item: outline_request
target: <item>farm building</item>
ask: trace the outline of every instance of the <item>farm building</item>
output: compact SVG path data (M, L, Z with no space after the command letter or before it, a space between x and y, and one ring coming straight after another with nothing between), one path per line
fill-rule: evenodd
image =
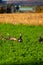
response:
M12 3L16 5L14 6L19 6L19 10L17 11L24 12L28 11L31 12L35 12L37 8L38 11L37 5L38 6L40 7L41 5L41 8L43 4L42 0L39 1L35 0L31 1L33 0L7 0L7 3ZM43 8L39 9L41 10Z
M35 12L37 8L35 7L40 6L42 6L43 4L43 2L40 0L41 1L33 0L34 1L30 0L7 0L3 1L5 0L0 0L0 12L3 12L1 11L9 13L10 12L11 13L19 11L23 11L24 12L28 11Z

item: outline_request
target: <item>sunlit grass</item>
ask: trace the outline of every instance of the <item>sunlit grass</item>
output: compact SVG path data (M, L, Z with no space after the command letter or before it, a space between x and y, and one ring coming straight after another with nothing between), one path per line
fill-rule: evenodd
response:
M41 64L41 63L43 60L43 44L39 43L38 38L38 37L40 33L43 38L43 26L33 26L25 25L19 24L21 25L6 24L0 24L0 33L2 33L3 37L6 37L8 32L11 36L18 38L21 31L22 33L23 42L19 43L21 42L7 40L0 40L0 65L3 64L3 65L7 64L10 65L8 64L12 65L10 64L14 65L12 64L19 64L17 65L21 64L26 65L24 64L31 65L32 65L36 63L37 64ZM42 63L42 65L43 65L43 64Z

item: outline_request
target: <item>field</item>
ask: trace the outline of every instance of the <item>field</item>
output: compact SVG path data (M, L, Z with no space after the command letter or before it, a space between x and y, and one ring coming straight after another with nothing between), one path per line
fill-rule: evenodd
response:
M21 24L17 25L9 24L4 24L0 23L0 35L2 32L3 37L5 38L7 35L8 32L11 36L18 38L21 31L22 33L23 42L19 43L21 42L7 40L0 40L0 65L43 65L43 43L39 43L38 39L39 37L39 35L40 33L43 38L43 26L37 26L25 25Z
M0 22L3 23L1 22L6 23L10 23L17 24L22 23L20 24L24 23L23 24L36 25L43 25L43 13L14 13L12 14L0 14Z

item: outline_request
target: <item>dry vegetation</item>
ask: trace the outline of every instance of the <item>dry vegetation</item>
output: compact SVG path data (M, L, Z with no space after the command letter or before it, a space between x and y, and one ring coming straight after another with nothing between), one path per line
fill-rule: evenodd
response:
M0 14L0 22L3 23L1 22L6 23L11 23L16 24L20 23L27 24L39 25L43 25L43 13L15 13L13 14Z

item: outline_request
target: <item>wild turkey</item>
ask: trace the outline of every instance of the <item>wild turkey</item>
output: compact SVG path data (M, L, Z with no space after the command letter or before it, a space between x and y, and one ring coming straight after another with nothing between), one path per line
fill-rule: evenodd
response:
M40 35L39 39L39 43L40 41L42 44L43 40L43 39Z
M18 38L18 42L22 42L23 41L21 32L20 34L20 37Z

